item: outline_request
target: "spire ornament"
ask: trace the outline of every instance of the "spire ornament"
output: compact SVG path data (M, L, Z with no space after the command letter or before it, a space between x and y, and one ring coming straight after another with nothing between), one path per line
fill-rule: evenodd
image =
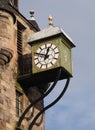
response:
M31 16L30 20L34 20L35 22L34 13L35 13L34 10L30 10L30 14Z
M53 25L53 17L51 15L48 17L49 23L49 25Z

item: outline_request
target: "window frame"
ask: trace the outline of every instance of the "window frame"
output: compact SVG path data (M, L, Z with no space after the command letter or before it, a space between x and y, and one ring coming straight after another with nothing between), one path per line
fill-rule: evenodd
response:
M16 116L19 117L21 116L23 109L23 93L19 92L21 91L16 90Z

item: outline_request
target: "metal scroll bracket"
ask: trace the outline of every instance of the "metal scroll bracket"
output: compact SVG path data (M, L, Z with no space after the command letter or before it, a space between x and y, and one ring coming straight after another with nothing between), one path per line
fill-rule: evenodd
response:
M21 124L24 119L26 114L27 114L30 109L31 108L40 101L44 99L55 87L60 77L61 73L61 69L59 69L56 77L54 82L53 83L49 88L43 95L28 106L19 119L19 122L18 120L16 130L23 130L21 128ZM34 125L36 121L42 113L43 113L48 109L57 103L62 97L65 93L67 89L69 84L70 78L68 78L66 82L65 86L59 96L51 103L42 109L34 118L30 124L28 128L28 130L32 130L33 126Z

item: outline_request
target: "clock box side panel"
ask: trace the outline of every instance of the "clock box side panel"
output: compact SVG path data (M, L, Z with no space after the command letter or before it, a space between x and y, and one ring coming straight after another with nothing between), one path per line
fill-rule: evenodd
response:
M66 41L61 40L61 52L60 50L61 54L61 65L68 73L72 75L72 52L71 48L67 43Z

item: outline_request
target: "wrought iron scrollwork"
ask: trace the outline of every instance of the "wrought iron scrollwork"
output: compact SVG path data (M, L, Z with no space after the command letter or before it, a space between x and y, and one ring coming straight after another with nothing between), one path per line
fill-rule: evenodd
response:
M59 69L54 82L53 83L43 95L41 95L41 97L36 100L29 105L23 113L21 117L19 119L19 121L18 121L16 130L19 130L22 122L25 117L25 116L30 109L31 108L40 101L44 99L55 87L60 77L61 73L61 69ZM34 118L28 128L28 130L31 130L36 121L39 117L41 114L54 105L60 100L66 91L69 84L70 78L68 78L64 88L63 89L59 96L51 103L45 107L41 109L41 110ZM44 117L40 118L43 119L43 118ZM32 115L33 117L33 112Z
M54 105L60 100L65 93L68 87L70 79L68 78L66 82L65 86L59 96L51 103L45 107L36 115L31 123L28 128L28 130L32 130L33 126L38 118L39 118L40 115Z

